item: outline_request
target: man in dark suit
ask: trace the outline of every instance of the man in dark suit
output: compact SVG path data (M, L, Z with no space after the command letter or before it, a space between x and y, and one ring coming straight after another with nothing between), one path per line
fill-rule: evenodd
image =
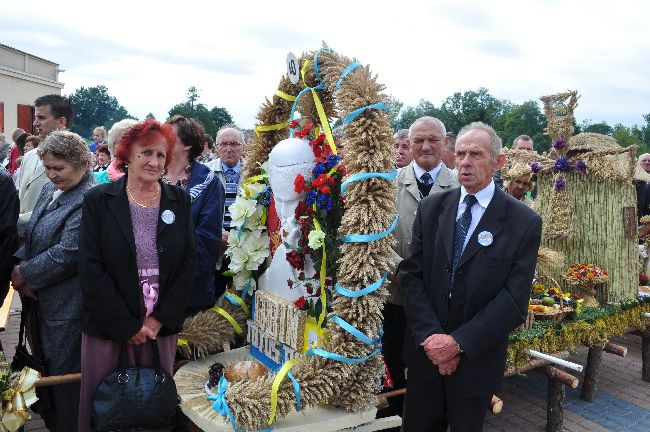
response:
M536 213L495 187L492 177L493 172L502 168L505 158L501 151L501 140L491 127L477 121L459 131L456 147L456 160L461 187L429 196L421 201L414 224L410 251L400 270L402 289L404 293L407 324L404 346L404 359L408 369L408 378L403 431L446 431L449 424L451 431L480 431L491 397L499 387L503 377L509 333L524 320L541 237L542 220Z

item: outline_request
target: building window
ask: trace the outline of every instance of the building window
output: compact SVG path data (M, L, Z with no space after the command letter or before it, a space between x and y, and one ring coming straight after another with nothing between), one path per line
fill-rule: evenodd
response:
M17 127L22 129L31 134L33 134L34 108L34 107L30 105L26 105L18 104L17 109L17 117L18 119L17 123Z

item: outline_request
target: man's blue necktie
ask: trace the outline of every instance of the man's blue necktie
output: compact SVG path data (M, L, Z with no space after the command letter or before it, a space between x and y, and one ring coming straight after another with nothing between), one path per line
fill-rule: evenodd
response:
M453 291L455 279L455 274L463 252L465 241L472 219L471 209L477 202L476 196L467 194L464 199L464 202L466 206L461 218L456 222L456 226L454 239L453 258L449 287L449 294Z
M427 172L425 172L420 178L420 182L426 185L429 185L433 183L433 179L431 175Z

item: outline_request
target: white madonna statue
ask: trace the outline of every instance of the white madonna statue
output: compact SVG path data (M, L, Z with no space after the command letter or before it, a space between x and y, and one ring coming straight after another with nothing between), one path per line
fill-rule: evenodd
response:
M315 163L313 151L307 140L298 138L289 138L278 143L269 154L269 177L276 211L281 224L280 233L281 243L273 255L271 264L258 280L258 289L267 290L293 302L302 296L306 296L305 282L309 283L315 273L313 262L310 256L305 256L305 280L298 282L299 270L293 268L286 258L286 254L293 249L298 249L298 241L300 237L300 229L299 224L295 217L295 211L298 204L304 197L306 192L296 193L294 189L294 181L297 175L301 173L307 182L313 178L312 173ZM288 280L293 281L293 288L289 287ZM312 286L317 286L318 282L311 281Z

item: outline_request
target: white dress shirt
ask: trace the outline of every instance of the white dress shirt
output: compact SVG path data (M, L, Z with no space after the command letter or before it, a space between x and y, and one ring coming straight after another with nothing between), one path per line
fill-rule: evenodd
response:
M443 164L441 161L436 167L429 171L424 170L423 168L418 165L414 160L413 162L413 167L415 175L417 180L420 180L423 174L427 172L429 173L432 179L432 183L436 181L442 168Z
M481 219L493 197L495 192L495 185L492 179L489 184L483 189L475 194L474 195L477 200L478 205L474 205L471 210L472 214L472 219L463 247L463 252L469 240ZM456 216L456 220L457 222L465 211L466 205L463 201L468 193L464 186L461 186L461 193Z

